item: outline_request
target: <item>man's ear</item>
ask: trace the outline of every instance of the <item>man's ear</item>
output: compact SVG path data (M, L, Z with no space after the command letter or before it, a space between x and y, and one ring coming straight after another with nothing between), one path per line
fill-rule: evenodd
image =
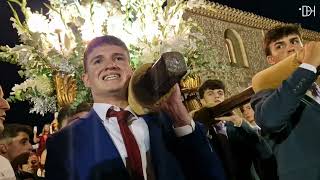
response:
M206 103L205 99L200 99L200 101L203 107L204 105L205 107Z
M270 54L268 57L267 55L267 62L271 65L277 64L276 63L274 59Z
M1 143L0 146L0 154L6 154L8 150L7 145L3 143Z
M86 74L85 72L82 76L82 80L84 83L85 87L88 87L86 88L90 87L90 83L89 80L87 72Z

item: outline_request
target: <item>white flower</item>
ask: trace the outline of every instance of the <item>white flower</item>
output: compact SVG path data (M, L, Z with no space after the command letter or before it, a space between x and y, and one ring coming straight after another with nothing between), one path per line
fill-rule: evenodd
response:
M48 96L52 94L53 92L52 82L50 80L47 76L43 75L42 76L38 76L34 79L36 90L44 96Z
M75 72L75 67L67 61L66 60L62 60L62 61L58 63L54 62L53 61L53 66L54 64L57 68L58 67L59 70L67 73L71 73L70 74Z
M120 2L122 6L126 6L128 4L128 0L120 0Z
M65 32L66 28L66 27L62 19L61 19L62 17L58 13L54 11L50 11L49 14L50 19L49 26L50 31L48 32L56 32L58 31Z
M27 8L26 10L27 14L27 20L26 18L27 25L30 31L32 32L36 32L45 33L49 31L49 27L48 20L44 15L37 13L32 13L30 9L31 8Z
M48 112L52 113L56 112L57 108L56 103L56 96L51 96L53 97L31 97L30 100L34 105L34 107L30 109L30 113L31 113L35 112L40 114L43 115Z
M35 81L32 79L28 79L21 84L21 88L24 92L25 91L29 88L30 88L34 89L36 85Z
M79 86L77 94L81 99L85 90L80 77L79 73L82 73L82 62L81 62L85 47L85 43L96 37L107 34L116 36L122 39L130 49L130 53L134 65L137 66L146 63L152 63L160 57L162 53L170 51L177 51L186 56L185 59L197 59L201 54L199 47L204 47L200 43L204 40L204 36L199 32L197 32L197 25L189 20L184 20L182 16L186 8L200 7L205 6L204 0L190 0L187 2L183 0L168 1L167 6L163 7L165 0L104 0L102 4L101 1L85 1L80 4L78 0L51 0L50 4L53 9L50 9L46 16L30 10L28 7L22 7L25 11L26 21L20 26L19 19L11 18L13 25L17 30L21 40L24 44L10 49L6 52L5 57L14 57L9 61L21 65L24 70L20 74L24 75L27 80L19 85L14 85L12 95L19 100L30 100L34 105L30 112L36 112L42 114L56 111L56 98L54 94L54 83L52 75L55 71L62 71L74 75Z
M86 42L87 42L94 38L98 36L102 36L104 34L103 31L103 25L106 21L109 15L108 14L108 10L103 6L99 4L95 3L93 7L93 14L91 17L90 11L90 7L86 6L83 7L81 11L83 12L85 22L84 23L81 27L81 31L82 39Z

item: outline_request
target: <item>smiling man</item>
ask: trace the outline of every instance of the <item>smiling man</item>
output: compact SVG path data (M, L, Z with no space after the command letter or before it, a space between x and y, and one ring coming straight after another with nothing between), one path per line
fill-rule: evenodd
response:
M47 147L46 178L50 180L64 179L85 180L109 179L118 180L152 180L215 179L224 179L223 171L215 154L211 149L201 128L192 120L182 102L179 86L175 86L171 95L161 106L161 112L138 117L132 110L128 102L128 85L133 72L130 66L129 52L125 44L118 38L106 35L92 40L88 45L84 54L84 67L83 82L91 91L94 102L93 107L87 116L76 121L48 139Z

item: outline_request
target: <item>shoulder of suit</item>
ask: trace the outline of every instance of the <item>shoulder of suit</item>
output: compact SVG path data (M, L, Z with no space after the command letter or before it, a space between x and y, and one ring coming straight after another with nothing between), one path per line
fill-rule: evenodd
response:
M263 90L258 92L255 94L254 95L251 99L250 102L252 107L254 108L255 105L262 100L272 94L275 90L276 89L266 89L268 90Z

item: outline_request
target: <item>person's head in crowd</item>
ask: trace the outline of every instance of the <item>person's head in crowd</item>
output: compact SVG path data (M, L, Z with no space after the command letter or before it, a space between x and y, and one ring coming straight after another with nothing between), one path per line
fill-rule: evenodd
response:
M66 126L67 124L68 117L69 119L72 113L71 111L72 111L71 107L70 106L66 106L64 107L63 107L59 110L57 118L58 124L59 129L61 129L61 128Z
M45 135L50 134L50 124L45 124L43 127L42 131L42 135Z
M268 31L265 35L264 42L264 49L267 59L268 63L272 65L277 63L294 53L300 51L303 47L300 31L300 26L296 25L280 25L282 26L277 26Z
M35 152L31 152L29 156L27 164L25 164L22 166L22 170L29 173L34 174L36 174L39 167L40 167L40 163L39 158Z
M213 106L215 106L225 100L225 86L223 82L219 80L208 80L204 82L199 89L200 100L202 105L204 106L208 105Z
M72 114L72 115L68 120L68 125L72 123L72 122L76 120L84 117L88 114L91 109L92 105L89 103L81 103Z
M4 123L6 115L6 111L10 109L10 107L8 103L4 98L4 94L1 86L0 84L0 134L3 131L4 127L3 123Z
M85 71L82 78L85 86L91 89L92 96L95 103L104 102L109 102L121 108L125 108L128 104L127 99L128 85L133 71L130 65L130 61L129 52L127 47L123 41L116 37L108 35L105 35L94 39L89 43L85 51L84 56L84 69Z
M32 147L29 140L29 136L31 135L32 131L30 127L25 125L19 124L7 124L3 132L0 137L0 151L1 155L5 157L11 162L21 155L26 154L27 154L27 158L32 150Z
M244 118L251 124L255 123L254 112L254 111L251 106L250 103L248 103L246 104L241 106L240 109L241 112Z
M67 106L61 109L59 112L57 120L58 120L59 129L60 129L70 124L74 121L81 118L85 117L87 115L91 108L91 104L89 103L84 103L86 102L82 103L75 109L77 110L72 110L71 107Z
M57 111L54 115L54 119L51 123L51 134L52 134L59 131L59 127L57 118L58 114L58 113Z

